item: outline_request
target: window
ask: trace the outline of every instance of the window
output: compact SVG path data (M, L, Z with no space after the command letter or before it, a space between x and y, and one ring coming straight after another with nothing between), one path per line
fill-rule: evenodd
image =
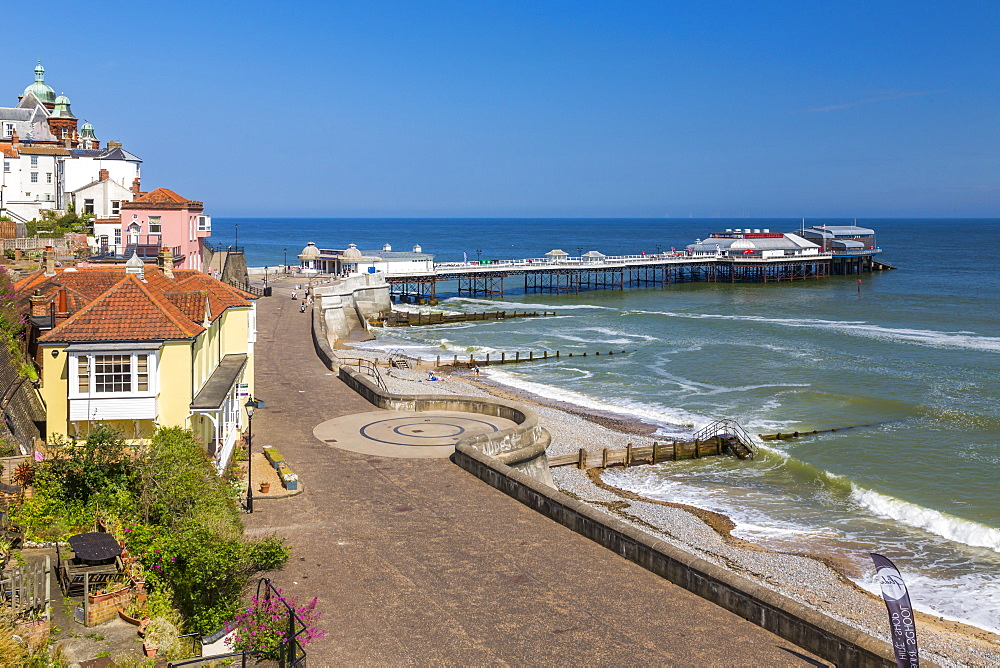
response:
M115 243L116 245L120 245L122 241L122 231L120 228L114 230L114 237Z
M6 123L5 126L4 133L6 137L12 137L13 135L14 127L13 123Z
M46 173L46 183L51 184L52 182L52 173Z
M93 214L95 211L94 203L94 199L84 199L84 209L83 213L89 214Z
M146 353L139 354L108 354L78 355L77 360L77 390L79 394L148 393L150 388L149 360Z
M11 171L10 166L10 162L8 161L4 161L4 172L8 172L9 173Z
M211 232L211 220L210 216L200 215L198 218L198 224L197 231L206 231Z
M111 203L111 215L119 215L121 208L121 202L112 200Z
M39 163L38 162L38 157L37 155L33 155L31 156L30 157L30 166L33 168L37 168Z
M161 234L161 216L151 216L148 218L149 228L149 232L152 234Z
M30 182L33 183L38 183L39 181L38 176L38 172L31 172L30 175Z
M132 390L132 377L131 356L125 355L99 355L94 358L94 393L125 392Z

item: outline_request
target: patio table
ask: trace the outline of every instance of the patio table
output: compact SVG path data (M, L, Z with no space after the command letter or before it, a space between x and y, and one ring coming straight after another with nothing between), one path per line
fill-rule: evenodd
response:
M91 532L69 537L69 543L78 560L91 563L112 560L121 554L122 548L110 533Z

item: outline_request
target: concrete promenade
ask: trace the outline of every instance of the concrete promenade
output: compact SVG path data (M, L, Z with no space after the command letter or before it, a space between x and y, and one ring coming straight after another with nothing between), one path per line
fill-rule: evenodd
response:
M314 427L329 420L374 411L372 406L337 380L315 356L309 331L310 313L303 314L279 282L272 297L258 300L257 395L268 404L253 417L254 446L276 445L303 481L305 492L286 499L261 499L246 520L249 534L277 533L293 546L290 564L272 577L277 586L301 599L319 596L327 637L307 647L310 666L434 664L572 665L827 665L782 639L685 591L536 513L461 470L446 458L392 458L338 449L313 436Z

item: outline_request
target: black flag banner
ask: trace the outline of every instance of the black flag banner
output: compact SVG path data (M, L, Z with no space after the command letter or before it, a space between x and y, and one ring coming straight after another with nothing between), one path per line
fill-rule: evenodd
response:
M891 561L882 555L871 553L870 555L875 565L877 573L876 578L881 590L884 601L888 610L892 641L895 653L897 668L917 668L919 664L918 649L913 611L905 584L899 572Z

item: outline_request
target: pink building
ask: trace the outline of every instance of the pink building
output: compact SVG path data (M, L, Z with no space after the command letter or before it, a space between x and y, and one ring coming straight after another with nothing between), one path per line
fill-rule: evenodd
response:
M180 269L203 270L202 253L202 239L211 236L211 218L203 213L203 202L189 200L166 188L158 188L150 192L142 194L132 201L121 203L120 222L107 229L97 230L108 225L94 224L100 255L128 258L136 254L142 259L153 260L162 249L170 250L174 257L174 266ZM97 221L103 223L111 221Z

